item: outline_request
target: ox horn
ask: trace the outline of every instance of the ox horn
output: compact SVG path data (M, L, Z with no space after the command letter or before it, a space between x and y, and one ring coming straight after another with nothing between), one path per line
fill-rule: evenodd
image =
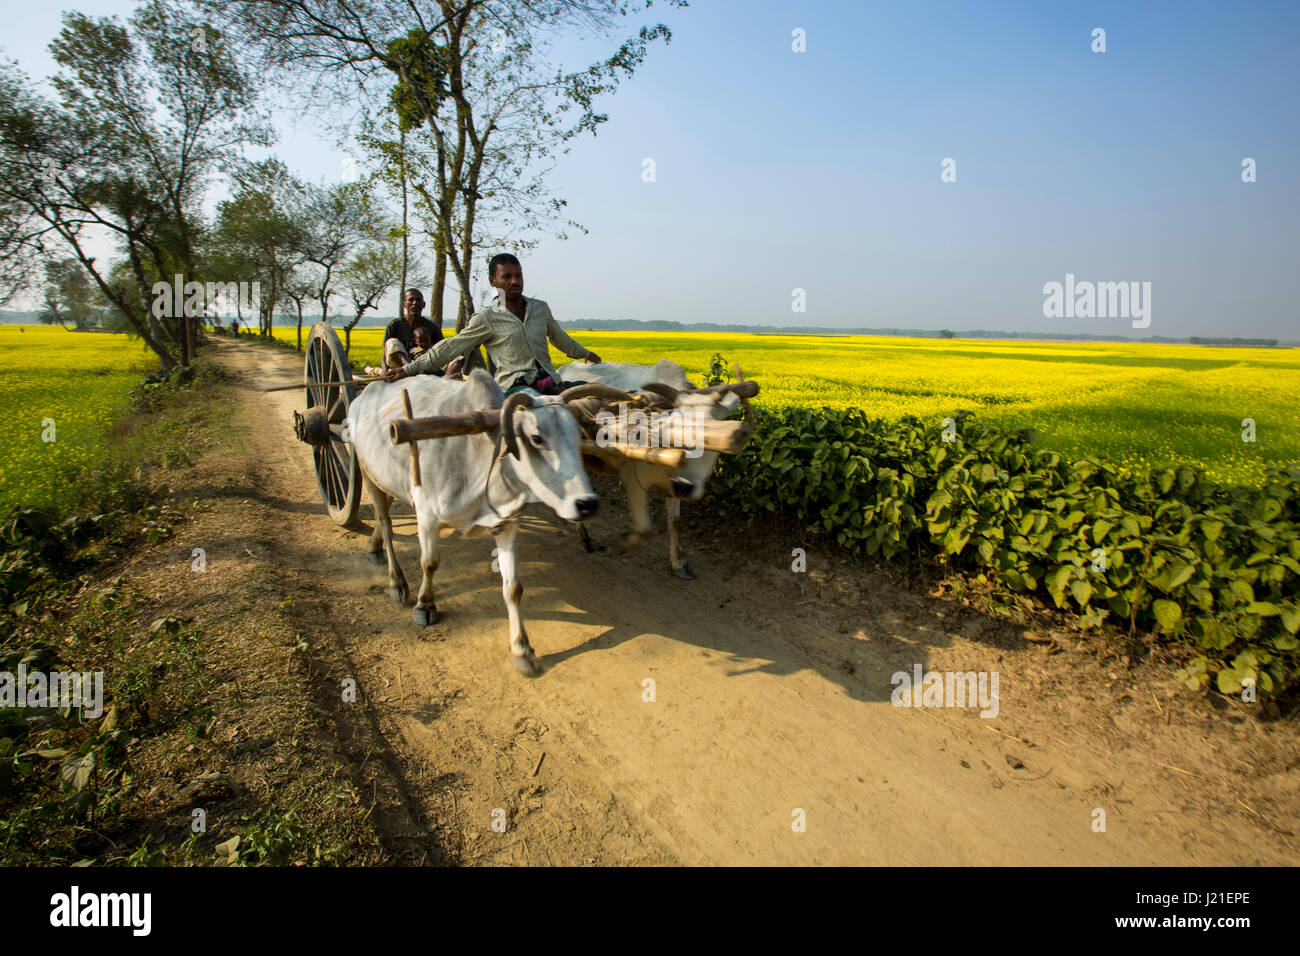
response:
M681 393L676 389L666 384L657 382L651 382L643 385L641 390L660 396L664 398L674 405L678 404Z
M533 408L536 404L531 395L523 392L516 392L505 399L500 411L500 425L504 443L504 451L518 459L520 455L518 443L513 427L515 410L519 407Z
M561 396L566 403L575 400L590 397L594 397L613 402L632 402L636 400L636 396L625 391L603 383L587 383L569 388L562 392Z
M700 394L714 396L719 399L729 393L736 394L743 400L755 397L759 390L758 382L751 380L743 380L735 383L727 383L705 388L691 390L691 394Z

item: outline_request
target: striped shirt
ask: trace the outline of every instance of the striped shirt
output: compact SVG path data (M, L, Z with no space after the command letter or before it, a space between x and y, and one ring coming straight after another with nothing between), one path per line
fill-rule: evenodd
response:
M444 368L447 363L483 344L494 362L496 380L505 390L522 381L531 383L543 375L559 378L550 362L547 343L552 342L559 351L574 359L584 359L591 353L565 333L553 316L546 301L527 297L523 322L507 309L499 295L473 316L463 330L452 337L438 342L423 355L405 366L408 376Z

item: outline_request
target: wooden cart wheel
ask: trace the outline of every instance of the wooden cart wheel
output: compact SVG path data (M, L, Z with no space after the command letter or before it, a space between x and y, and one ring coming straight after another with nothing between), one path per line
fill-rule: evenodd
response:
M325 410L330 435L328 443L313 446L316 478L322 499L334 521L342 527L351 524L357 517L361 501L361 475L350 435L346 433L345 419L358 390L353 385L321 384L352 381L351 368L346 358L342 344L329 323L322 321L312 327L306 347L305 384L307 410L320 406Z

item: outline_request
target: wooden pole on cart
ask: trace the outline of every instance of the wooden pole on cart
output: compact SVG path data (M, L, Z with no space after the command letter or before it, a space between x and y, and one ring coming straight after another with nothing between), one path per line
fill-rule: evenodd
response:
M601 446L595 441L584 439L581 443L581 450L583 454L602 459L628 459L662 465L675 470L684 466L685 450L678 448L656 448L621 442L612 442Z
M412 483L417 487L421 485L421 476L418 452L418 441L410 441ZM408 390L402 389L402 396L405 420L409 421L413 419L413 412Z

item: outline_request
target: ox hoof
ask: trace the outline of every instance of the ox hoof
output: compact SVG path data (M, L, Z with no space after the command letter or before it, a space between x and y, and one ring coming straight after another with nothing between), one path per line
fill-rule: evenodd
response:
M388 594L393 603L400 605L404 605L409 593L408 587L404 584L400 586L388 587Z
M538 677L542 672L542 667L535 655L531 651L525 655L511 655L511 663L515 670L521 674L528 677Z
M438 612L435 606L424 608L418 606L413 608L412 615L415 624L422 626L427 626L435 624L438 620L439 616Z
M367 560L373 565L378 566L382 566L386 564L386 557L382 551L370 551L366 553Z
M697 576L692 571L688 564L684 563L678 568L674 569L674 574L680 579L688 581L696 580Z

